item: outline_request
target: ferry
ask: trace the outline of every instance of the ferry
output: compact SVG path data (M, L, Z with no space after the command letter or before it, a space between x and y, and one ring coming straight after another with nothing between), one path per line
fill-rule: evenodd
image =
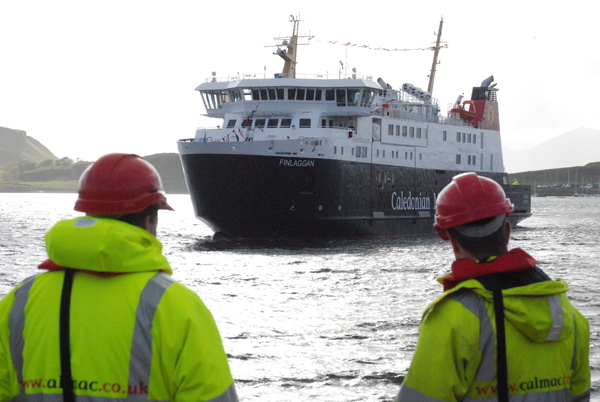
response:
M282 72L266 77L237 77L220 79L215 74L195 89L200 93L208 117L220 119L221 124L213 128L197 128L194 137L178 140L177 145L186 181L196 216L213 230L215 240L248 240L292 238L359 238L433 235L436 195L458 174L472 171L497 181L515 205L515 211L509 218L513 226L531 215L531 186L510 184L503 165L496 84L491 76L472 89L471 99L463 100L461 95L445 114L431 95L441 43L442 19L439 25L428 89L424 90L409 83L395 89L380 78L376 80L355 74L345 77L302 77L296 72L299 41L299 18L291 16L292 36L279 39L276 53L285 62Z

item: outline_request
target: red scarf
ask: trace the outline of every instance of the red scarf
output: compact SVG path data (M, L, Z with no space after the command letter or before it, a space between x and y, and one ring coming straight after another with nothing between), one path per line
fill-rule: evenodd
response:
M452 273L442 279L444 291L449 290L465 280L472 279L494 273L519 272L534 268L537 262L536 260L520 248L516 248L507 253L486 261L478 261L466 258L454 261L452 265Z

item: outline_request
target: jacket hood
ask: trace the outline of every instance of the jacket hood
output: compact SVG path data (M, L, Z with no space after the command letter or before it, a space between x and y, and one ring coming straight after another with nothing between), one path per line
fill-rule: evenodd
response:
M566 294L568 287L567 283L561 280L539 282L529 285L502 290L503 296L505 319L530 339L535 342L545 342L565 339L573 335L575 318ZM483 287L479 281L474 279L463 282L460 287L469 288L477 294L486 299L486 303L493 311L493 293Z
M110 273L130 273L134 272L163 271L172 275L171 267L162 253L162 244L149 232L139 227L127 223L112 219L84 217L61 221L49 230L45 237L46 249L50 260L59 266L90 271Z
M571 336L574 330L574 314L566 295L569 286L562 280L552 281L540 270L535 266L536 260L521 249L517 248L497 257L494 257L482 262L469 259L456 260L452 265L452 273L439 279L446 291L436 302L440 300L449 294L463 288L468 288L486 300L490 316L494 315L493 308L493 292L483 285L490 282L483 279L490 275L511 275L514 284L502 290L503 298L505 319L531 340L537 342L553 341ZM529 280L515 281L520 278Z

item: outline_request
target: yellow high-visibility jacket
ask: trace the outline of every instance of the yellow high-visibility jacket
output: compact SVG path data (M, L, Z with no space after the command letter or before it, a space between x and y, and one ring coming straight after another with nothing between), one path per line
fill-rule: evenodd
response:
M50 260L57 265L75 269L70 305L70 342L73 385L77 400L94 401L204 401L233 402L237 400L233 381L218 329L210 312L196 294L170 277L172 271L162 252L162 246L156 238L144 229L117 220L82 217L59 222L46 234L46 246ZM52 270L27 279L0 300L0 401L62 401L59 325L60 302L65 270Z
M505 322L509 399L513 401L542 402L575 401L590 401L589 326L587 320L572 306L566 294L568 287L564 281L557 280L540 282L503 290ZM496 326L493 295L478 279L468 279L445 292L425 310L413 359L396 400L398 402L412 402L497 401L496 354Z

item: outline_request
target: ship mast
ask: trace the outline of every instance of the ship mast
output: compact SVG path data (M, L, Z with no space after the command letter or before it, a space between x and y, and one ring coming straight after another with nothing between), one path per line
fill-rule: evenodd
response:
M440 44L441 40L443 21L443 17L440 21L439 27L437 35L437 39L436 44L434 48L434 56L431 70L429 78L428 91L432 95L436 69L436 65L440 63L438 63L438 55L441 48Z
M282 44L278 46L276 53L278 55L284 60L284 65L282 73L282 76L286 78L296 78L297 50L299 45L298 40L300 37L298 31L300 19L290 14L289 20L293 23L293 32L291 37L287 38L274 38L277 40L283 40ZM285 46L287 50L282 49L280 46Z

